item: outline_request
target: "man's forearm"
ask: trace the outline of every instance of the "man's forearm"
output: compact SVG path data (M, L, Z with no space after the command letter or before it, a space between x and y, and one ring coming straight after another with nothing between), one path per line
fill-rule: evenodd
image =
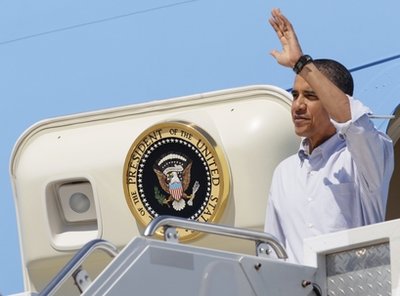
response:
M324 74L319 71L313 63L309 63L303 67L303 68L298 74L308 83L316 94L326 110L329 114L331 118L338 122L345 122L351 119L350 103L346 94L342 91L327 78Z

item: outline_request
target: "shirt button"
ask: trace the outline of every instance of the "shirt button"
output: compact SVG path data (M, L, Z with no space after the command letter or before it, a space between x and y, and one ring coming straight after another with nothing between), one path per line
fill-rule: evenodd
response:
M313 228L315 226L311 223L310 222L307 226L309 227L307 228Z
M310 202L313 200L310 196L308 199L307 197L307 201Z

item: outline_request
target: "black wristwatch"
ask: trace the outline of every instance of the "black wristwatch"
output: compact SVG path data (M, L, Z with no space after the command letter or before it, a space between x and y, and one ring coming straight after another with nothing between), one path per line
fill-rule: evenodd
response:
M307 65L309 63L313 62L313 59L308 55L302 55L295 64L293 68L293 71L297 74L299 74L301 72L305 65Z

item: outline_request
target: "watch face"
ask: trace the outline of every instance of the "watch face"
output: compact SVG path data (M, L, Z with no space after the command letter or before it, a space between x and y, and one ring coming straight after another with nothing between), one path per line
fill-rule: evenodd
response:
M179 217L204 222L215 222L221 215L228 200L230 180L228 166L222 151L211 137L202 129L186 122L175 121L154 125L143 132L133 143L126 157L124 168L124 179L123 183L126 201L134 217L142 226L146 226L150 221L156 217L164 215ZM200 234L189 230L177 229L181 241L193 239ZM162 230L158 230L156 235L162 235Z
M296 74L298 74L302 71L303 67L314 60L308 55L304 55L302 56L301 56L294 66L293 69Z

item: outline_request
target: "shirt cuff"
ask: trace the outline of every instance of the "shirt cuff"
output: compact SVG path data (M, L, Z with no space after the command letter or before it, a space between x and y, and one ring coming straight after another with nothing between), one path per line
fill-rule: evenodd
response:
M342 123L336 122L335 120L331 119L331 121L334 126L339 134L344 135L352 125L358 121L363 115L367 115L372 113L371 110L360 101L355 99L352 97L348 96L349 102L350 102L351 118L349 121Z

